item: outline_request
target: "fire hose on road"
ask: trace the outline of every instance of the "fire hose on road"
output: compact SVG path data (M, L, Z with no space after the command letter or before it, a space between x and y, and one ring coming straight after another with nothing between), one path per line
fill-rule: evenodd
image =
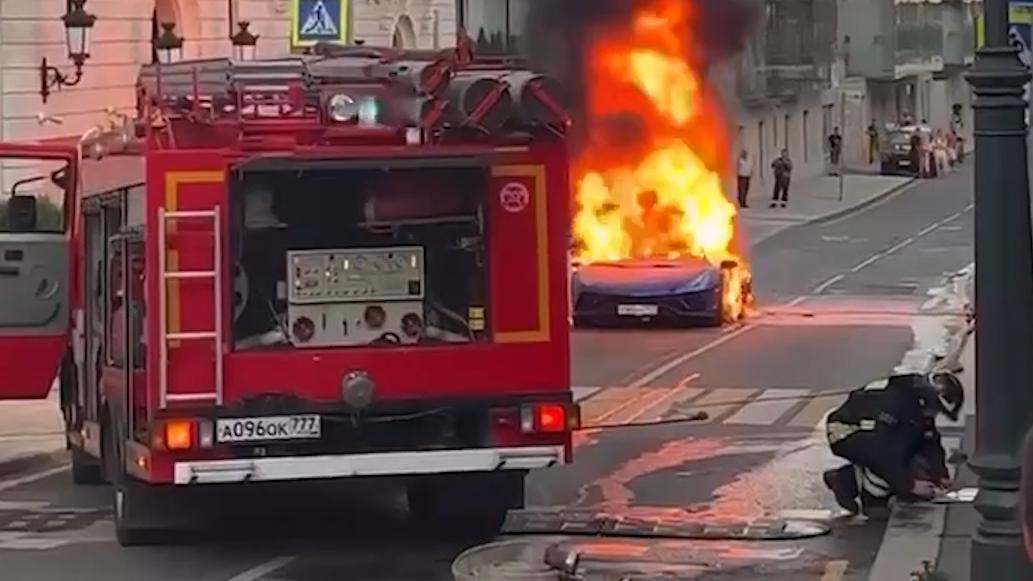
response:
M937 359L929 371L946 370L956 373L962 371L959 359L969 336L974 332L976 321L974 314L970 312L966 314L965 328L951 340L952 344L946 356ZM709 421L710 415L705 411L698 412L680 417L642 422L609 424L581 425L579 431L596 430L610 430L614 429L685 424ZM786 385L767 385L765 389L806 390L807 395L778 396L764 398L764 402L792 401L803 401L811 397L848 396L855 388L815 392L814 386ZM724 401L691 405L696 408L716 407L721 408L750 404L756 400L752 398L733 401ZM756 386L730 386L722 383L722 388L756 389ZM700 390L704 387L695 386Z

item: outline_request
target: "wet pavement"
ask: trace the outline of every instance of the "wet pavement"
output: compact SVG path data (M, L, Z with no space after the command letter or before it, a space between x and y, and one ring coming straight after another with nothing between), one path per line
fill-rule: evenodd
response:
M928 290L971 262L971 172L967 169L957 175L911 186L858 214L779 232L752 249L761 313L745 323L723 329L575 331L573 383L582 388L585 423L599 427L578 433L575 464L533 474L527 489L531 507L599 511L652 522L700 523L713 526L758 522L810 520L829 526L828 535L783 541L560 537L582 548L582 560L603 578L614 569L642 578L809 580L865 579L881 539L881 525L860 519L840 519L817 476L835 463L822 442L822 416L839 401L841 391L893 370L941 313L928 311ZM0 481L0 578L13 580L164 581L187 579L220 581L451 580L450 563L463 550L493 539L418 528L407 519L401 490L383 482L319 484L219 489L202 523L206 534L191 533L172 546L122 549L115 543L107 506L110 494L106 488L73 488L68 472L60 467L34 480ZM704 410L707 420L678 423ZM666 423L645 427L627 425L658 421Z

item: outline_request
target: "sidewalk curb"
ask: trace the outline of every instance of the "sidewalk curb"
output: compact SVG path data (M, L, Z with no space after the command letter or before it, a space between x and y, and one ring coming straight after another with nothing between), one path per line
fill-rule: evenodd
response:
M895 505L869 573L869 581L891 581L913 579L912 573L921 569L923 561L936 562L939 556L940 544L946 525L947 504L929 503ZM957 370L960 365L959 360L975 330L975 319L968 319L952 339L952 345L949 353L931 364L929 370Z
M852 213L866 209L904 190L917 184L920 180L912 178L907 181L884 191L852 206L839 209L827 214L815 217L812 219L802 222L801 224L816 225L836 220Z
M68 462L68 456L66 451L62 449L54 452L44 452L26 455L14 458L8 460L0 461L0 479L5 479L18 476L30 472L37 471Z
M841 208L825 214L813 216L794 222L787 222L785 226L777 229L755 239L750 239L749 243L751 247L757 246L785 232L798 227L810 225L819 225L839 219L856 212L862 211L881 202L898 193L916 184L919 180L912 178L905 182L888 189L853 205Z

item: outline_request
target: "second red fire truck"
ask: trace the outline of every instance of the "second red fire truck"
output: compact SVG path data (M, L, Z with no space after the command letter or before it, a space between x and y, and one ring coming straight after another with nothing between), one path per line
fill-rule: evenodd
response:
M570 121L555 81L507 61L474 59L465 49L436 53L322 45L311 55L252 62L217 59L143 67L136 119L91 132L74 144L3 144L0 157L19 160L24 171L0 211L0 398L44 397L58 375L76 483L113 483L116 537L124 545L148 543L164 525L156 516L156 498L187 488L236 483L386 476L404 478L412 512L435 517L463 512L498 523L508 510L522 506L526 471L569 462L578 413L570 394L567 255L570 219L567 132Z

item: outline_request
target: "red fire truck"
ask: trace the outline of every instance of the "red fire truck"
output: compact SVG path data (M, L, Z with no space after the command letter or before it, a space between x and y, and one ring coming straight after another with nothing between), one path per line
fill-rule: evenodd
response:
M162 523L157 498L205 485L385 476L403 478L413 514L438 518L468 515L494 523L523 502L526 471L568 462L579 416L570 392L567 263L570 205L566 132L571 124L556 82L509 61L474 58L466 49L432 53L361 47L319 46L312 54L265 61L202 60L142 67L136 119L92 131L75 144L5 144L0 157L18 160L4 176L27 176L6 188L0 221L0 397L45 397L57 375L76 483L112 482L117 538L124 545L152 542Z

